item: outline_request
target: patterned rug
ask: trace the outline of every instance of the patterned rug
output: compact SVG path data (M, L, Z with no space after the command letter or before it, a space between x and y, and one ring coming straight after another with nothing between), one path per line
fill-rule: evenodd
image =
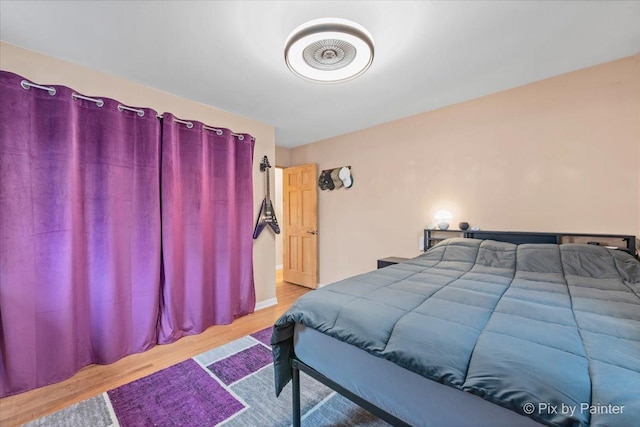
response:
M271 327L261 331L209 351L163 370L84 401L32 422L26 426L107 427L152 426L290 426L292 410L290 383L277 399L274 392L274 376L270 344ZM301 401L304 426L384 426L388 425L315 380L301 372Z

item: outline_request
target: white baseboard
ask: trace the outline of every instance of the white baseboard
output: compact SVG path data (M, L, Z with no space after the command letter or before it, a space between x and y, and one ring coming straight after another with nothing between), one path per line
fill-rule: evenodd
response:
M256 302L255 306L254 311L256 311L272 306L277 305L278 302L276 297L274 297L263 301L257 302Z
M280 265L276 265L275 269L278 270L282 270L283 268L283 264L278 264Z
M320 288L328 285L329 284L324 284L318 283L317 288Z

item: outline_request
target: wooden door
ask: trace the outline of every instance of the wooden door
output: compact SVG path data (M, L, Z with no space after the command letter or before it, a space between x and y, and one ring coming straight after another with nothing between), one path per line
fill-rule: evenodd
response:
M283 240L283 276L285 281L305 286L313 289L317 288L318 278L318 260L317 195L317 164L300 165L283 169L283 211L284 215Z

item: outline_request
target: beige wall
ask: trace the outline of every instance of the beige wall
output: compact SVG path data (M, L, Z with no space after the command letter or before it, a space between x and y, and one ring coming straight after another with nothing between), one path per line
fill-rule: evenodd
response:
M453 213L453 229L462 220L486 230L512 230L640 234L640 56L634 56L371 128L292 149L291 165L317 162L320 170L340 165L352 165L354 188L319 192L320 283L326 284L341 278L375 268L377 258L388 256L412 257L418 254L419 238L424 226L432 222L436 210L447 209Z
M283 147L275 146L275 164L279 167L275 169L275 198L274 200L276 217L281 225L283 220L283 210L282 175L283 168L289 167L291 164L290 149ZM283 268L283 233L275 236L276 246L275 251L276 267Z
M274 172L275 188L273 201L276 218L282 227L283 215L283 169L278 167L273 169ZM275 261L276 267L283 268L283 233L279 234L275 235Z
M287 148L283 147L275 146L275 165L282 167L287 167L291 166L291 150Z
M159 112L170 112L181 118L196 120L214 126L229 128L237 132L249 133L256 138L254 157L254 206L255 216L264 196L264 174L259 171L259 164L264 154L274 159L275 153L275 130L272 126L148 87L94 70L46 56L5 43L0 41L0 68L20 75L36 83L45 84L58 84L70 87L83 94L110 97L128 105L152 108ZM264 233L254 242L254 267L256 298L259 303L275 297L275 277L274 273L275 257L275 244L273 233Z

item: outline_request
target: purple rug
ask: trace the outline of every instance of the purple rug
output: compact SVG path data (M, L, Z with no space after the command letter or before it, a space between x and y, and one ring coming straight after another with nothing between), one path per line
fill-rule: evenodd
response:
M271 351L260 344L258 344L212 364L207 368L212 372L227 385L229 385L270 364L273 360Z
M194 361L190 359L110 391L108 395L121 426L202 426L215 425L243 409L244 405L237 400Z
M257 341L254 345L222 358L207 366L208 372L194 359L190 359L153 374L107 392L113 409L121 427L132 426L211 426L216 425L245 409L245 405L233 395L221 384L230 385L254 373L273 362L269 343L272 333L272 328L267 328L251 335Z
M292 408L290 385L279 397L275 397L274 376L270 343L272 327L258 332L213 349L163 370L91 398L27 424L28 427L60 426L77 427L101 427L192 426L196 427L213 426L236 427L261 426L287 427L291 425ZM379 420L309 377L301 374L301 403L304 427L346 425L387 426Z
M274 329L270 327L250 335L253 337L264 344L270 348L270 342L273 330Z

